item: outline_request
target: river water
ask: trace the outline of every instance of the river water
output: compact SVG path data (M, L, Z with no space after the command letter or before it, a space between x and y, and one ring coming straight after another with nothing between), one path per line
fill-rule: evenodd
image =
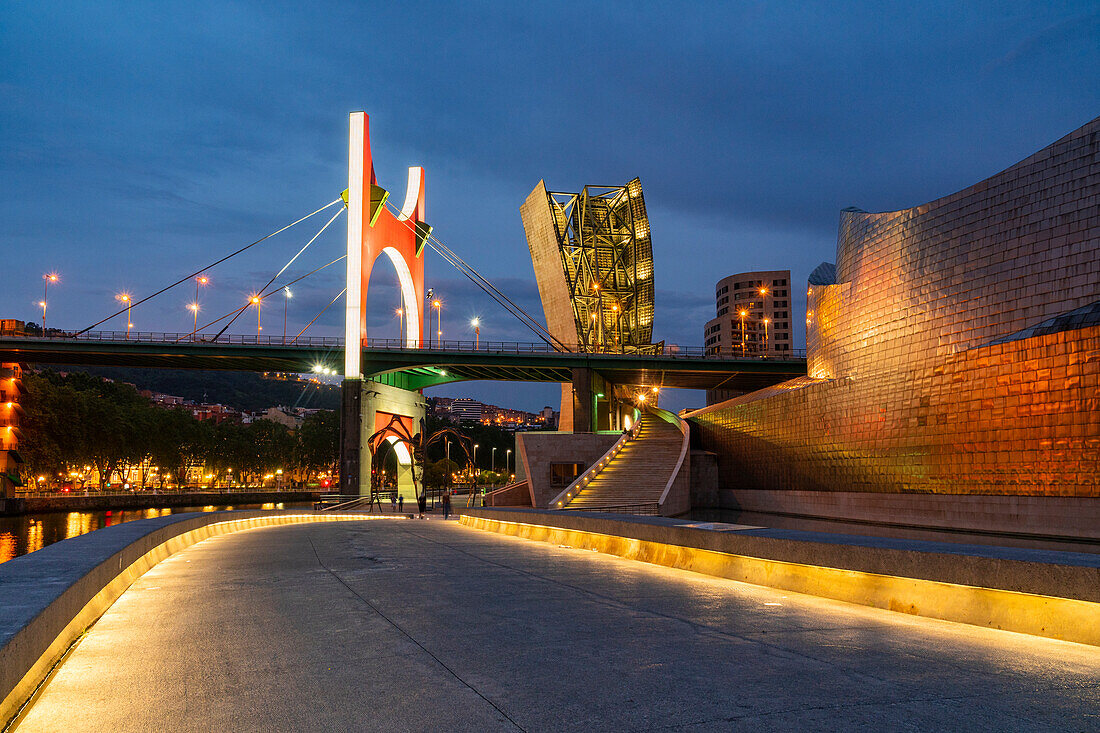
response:
M290 508L312 508L312 503L304 502L222 505L124 510L57 512L24 515L11 517L0 517L0 564L59 541L125 522L189 512L200 512L233 509L255 509L274 510Z

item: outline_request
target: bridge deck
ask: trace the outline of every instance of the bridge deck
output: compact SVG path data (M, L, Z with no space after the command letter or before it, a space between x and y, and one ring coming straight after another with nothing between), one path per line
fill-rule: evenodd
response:
M702 389L721 388L749 391L807 374L805 358L739 358L736 354L708 355L697 349L655 356L551 351L546 345L494 342L444 342L443 347L403 348L393 341L373 341L363 351L363 375L383 379L397 386L415 389L464 380L490 380L544 382L570 382L573 368L592 368L613 384L635 384ZM140 334L129 340L121 335L88 334L80 338L39 338L0 336L0 360L45 364L64 364L276 372L310 372L322 367L339 374L344 359L341 339L315 339L297 344L283 344L277 339L240 338L206 342L189 339L188 334Z
M1100 663L1094 648L879 611L488 533L436 520L323 524L246 531L201 542L162 563L137 581L81 640L20 726L19 731L146 730L408 730L895 729L1075 729L1100 712Z

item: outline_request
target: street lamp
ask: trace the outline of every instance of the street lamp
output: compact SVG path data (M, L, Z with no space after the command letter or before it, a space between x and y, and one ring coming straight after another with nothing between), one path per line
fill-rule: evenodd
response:
M57 273L48 273L43 275L44 285L44 296L40 304L42 308L42 332L43 336L46 336L46 308L48 296L48 286L50 282L57 282L59 279Z
M289 288L284 287L284 319L283 340L283 344L286 345L287 321L287 313L289 300L292 298L292 294Z
M471 324L474 328L475 332L475 350L479 350L480 323L480 319L476 317L472 319Z
M764 312L766 296L768 295L769 291L766 286L761 286L758 291L761 297L761 312ZM768 321L765 317L764 322L765 327L764 350L765 357L767 353L767 327Z
M436 310L437 316L437 346L441 346L442 337L441 322L441 300L435 298L432 302L432 307Z
M395 310L395 314L399 319L399 336L400 344L403 348L405 344L404 311L404 307L400 307Z
M745 358L746 348L745 321L747 314L746 309L739 312L741 333L741 343L742 357Z
M257 339L262 328L261 321L261 298L257 295L250 296L250 303L256 306L257 310Z
M476 454L477 449L479 446L479 444L473 444L473 453L472 460L475 472L477 471Z
M506 474L509 473L510 459L510 455L513 451L511 449L507 449L506 454L506 466L505 470Z
M498 447L494 446L492 448L492 457L491 461L492 467L492 471L494 472L496 471L495 466L495 453Z
M187 309L193 313L194 319L194 327L193 331L191 335L193 342L196 336L197 330L197 316L200 309L198 302L193 302L187 305Z
M199 286L205 287L209 282L209 278L203 275L201 275L195 278L196 288L195 303L199 303Z
M131 319L132 297L126 293L123 293L116 295L116 300L126 303L127 308L127 323L126 338L128 341L130 330L133 325Z

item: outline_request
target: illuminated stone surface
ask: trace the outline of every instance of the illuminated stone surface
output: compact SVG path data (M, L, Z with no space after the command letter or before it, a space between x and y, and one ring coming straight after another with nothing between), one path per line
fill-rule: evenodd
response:
M139 580L96 625L60 670L19 731L69 730L516 730L611 730L751 728L764 729L992 729L1067 730L1087 728L1100 712L1100 655L1095 648L888 613L467 529L452 521L320 525L247 531L203 542L166 561Z
M1100 326L1089 320L1090 306L1100 299L1100 118L996 176L943 199L901 211L874 214L851 209L842 212L834 283L826 266L808 288L808 376L692 414L706 448L717 453L723 490L801 490L1100 497ZM1025 524L1006 517L1002 528L1016 529ZM1075 310L1078 317L1058 318Z

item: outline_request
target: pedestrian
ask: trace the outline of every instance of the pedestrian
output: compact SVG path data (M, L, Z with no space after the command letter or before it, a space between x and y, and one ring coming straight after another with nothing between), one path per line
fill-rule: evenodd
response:
M390 496L391 506L391 511L396 513L397 509L397 501L396 492L391 492Z
M450 494L446 492L443 494L442 501L443 515L445 520L449 517L451 506Z
M399 493L397 501L399 503L397 504L399 512L403 513L403 495Z

